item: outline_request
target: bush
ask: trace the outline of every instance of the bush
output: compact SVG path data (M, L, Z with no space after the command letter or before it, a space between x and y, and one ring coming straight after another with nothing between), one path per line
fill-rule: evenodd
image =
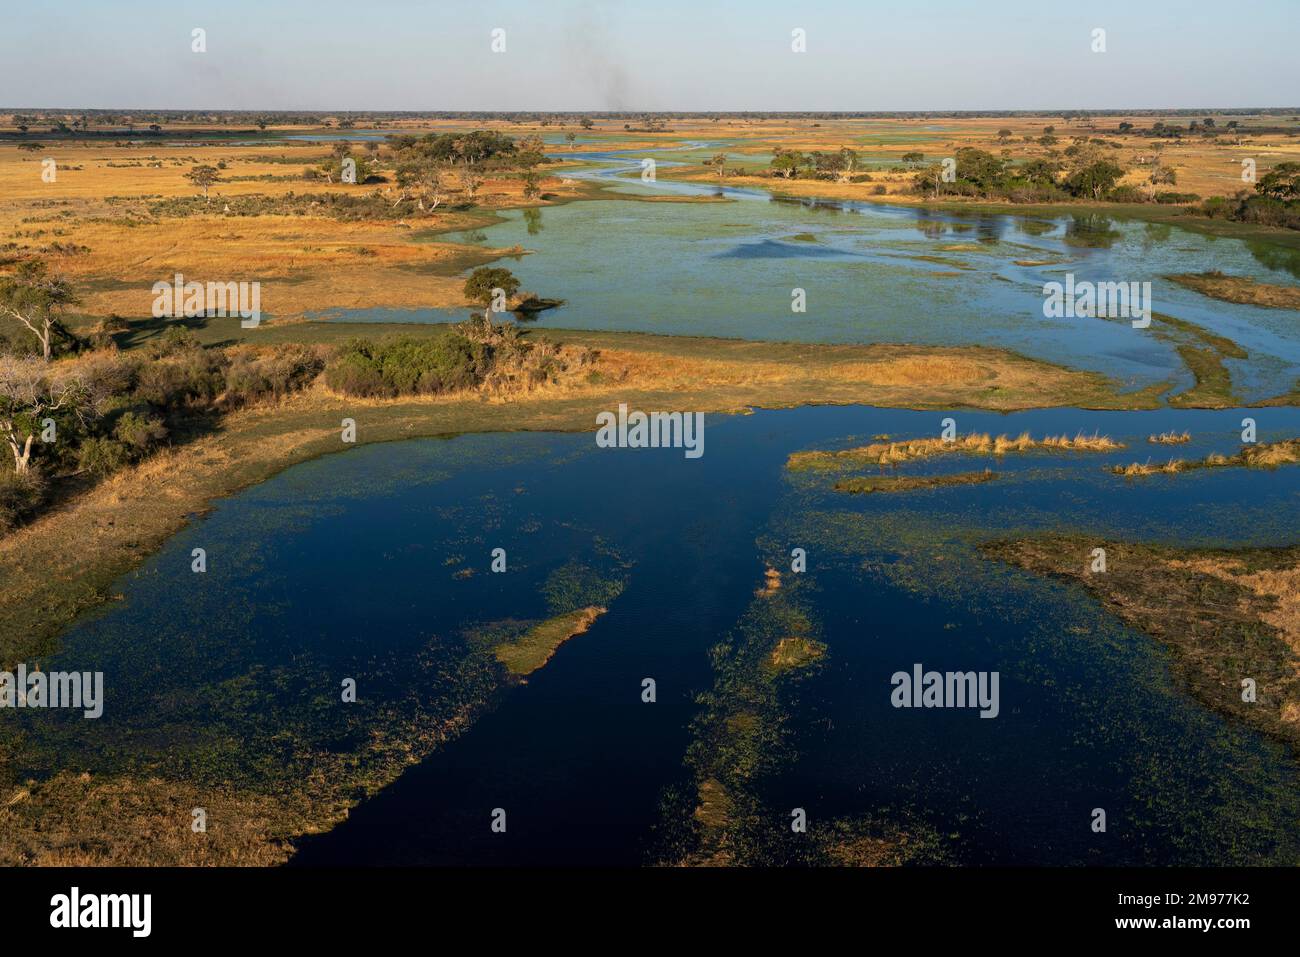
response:
M106 437L92 437L82 443L79 452L79 463L82 469L101 477L109 475L127 465L131 460L130 450L122 442Z
M1117 186L1107 194L1106 199L1111 202L1124 203L1141 203L1146 202L1148 197L1136 186L1125 184Z
M113 431L114 436L137 458L166 437L167 429L160 418L135 411L128 411L118 419Z
M44 500L46 485L43 477L37 469L33 468L21 474L0 465L0 532L7 532L34 512Z
M491 364L489 351L459 333L449 332L433 338L398 336L374 342L364 339L356 339L342 346L325 371L326 381L331 388L349 395L368 397L390 397L415 394L438 394L479 385Z
M220 353L209 353L200 347L183 352L171 359L144 364L139 370L137 392L139 397L161 408L170 408L185 404L212 402L224 390L223 357Z
M275 347L270 353L244 351L236 353L225 373L226 402L234 405L266 398L280 398L306 388L319 374L326 364L312 348L298 344L287 344Z

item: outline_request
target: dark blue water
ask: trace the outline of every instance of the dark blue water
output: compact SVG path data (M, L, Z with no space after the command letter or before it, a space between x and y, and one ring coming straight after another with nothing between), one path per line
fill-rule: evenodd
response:
M476 435L371 446L304 464L222 503L116 586L124 598L71 630L49 668L104 669L109 699L99 722L11 712L23 773L39 776L61 766L103 774L126 769L274 792L325 766L364 801L333 832L303 841L299 863L643 863L650 854L664 787L688 781L683 762L700 693L714 681L707 651L735 627L768 565L798 545L810 554L803 600L829 653L790 719L796 746L785 770L765 785L775 807L804 806L820 818L873 812L922 819L947 837L958 860L970 863L1220 863L1296 859L1300 821L1295 759L1280 746L1215 716L1173 686L1164 650L1116 622L1078 589L1006 568L975 553L979 539L1052 529L1183 544L1290 544L1300 513L1297 471L1218 470L1131 482L1106 473L1105 464L1235 450L1243 413L1258 419L1261 441L1296 434L1300 411L955 413L960 431L1111 434L1131 447L1111 454L1045 454L919 463L911 472L996 468L997 482L896 495L842 496L822 477L783 469L791 451L935 433L944 413L852 408L809 408L707 419L705 456L687 461L679 450L596 449L592 434ZM457 671L483 624L546 617L614 582L607 613L522 684L495 686L476 703L468 730L430 752L416 731L490 681L484 673ZM940 669L1000 670L1002 715L989 721L968 712L891 709L889 675L916 662ZM418 762L404 771L369 749L376 733L408 741ZM1194 444L1152 452L1147 434L1188 428ZM1087 828L1088 811L1101 805L1112 816L1110 839L1099 843ZM345 676L358 680L358 703L342 705L337 688ZM209 573L190 572L191 548L208 549ZM494 807L508 811L507 834L489 830ZM507 572L488 570L494 547L507 549ZM658 702L641 703L641 681L656 678Z

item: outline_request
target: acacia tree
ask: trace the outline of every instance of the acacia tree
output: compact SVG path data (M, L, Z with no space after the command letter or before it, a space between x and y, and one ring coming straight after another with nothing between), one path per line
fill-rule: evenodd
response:
M705 165L709 165L714 167L719 179L723 179L725 172L725 164L727 160L727 154L724 152L719 152L710 159L705 161Z
M64 277L50 275L44 261L29 260L20 264L13 275L0 278L0 312L18 321L36 336L40 343L43 361L48 362L52 359L54 339L73 341L73 336L64 325L59 314L62 309L77 302L77 298L69 282Z
M13 454L15 471L20 475L30 474L34 440L44 427L44 421L55 414L72 414L84 423L84 413L87 390L78 374L59 374L43 362L33 357L0 356L0 432Z
M187 179L196 186L202 189L206 204L210 201L209 190L211 186L220 180L220 173L215 167L208 165L201 165L191 169L186 175Z

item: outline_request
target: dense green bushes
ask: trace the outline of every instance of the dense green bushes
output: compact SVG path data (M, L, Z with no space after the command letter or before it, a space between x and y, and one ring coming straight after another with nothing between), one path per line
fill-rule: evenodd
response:
M323 356L310 346L292 343L263 349L241 346L228 349L204 348L186 328L175 325L139 352L121 353L112 347L49 363L24 355L0 355L6 373L0 376L0 426L11 430L21 445L32 435L30 460L21 469L7 449L0 467L0 532L40 510L50 479L80 473L103 478L143 458L181 429L191 433L207 421L207 415L258 401L281 398L309 386L325 367ZM46 442L38 436L43 422L53 420L55 440ZM55 409L43 397L57 393L64 398Z
M1233 197L1212 197L1200 205L1200 213L1209 217L1267 226L1300 229L1300 201L1285 201L1265 196L1253 195L1243 192Z
M340 348L325 373L326 383L335 390L350 395L365 397L393 397L401 395L436 394L473 387L481 383L491 368L493 351L484 344L474 342L460 333L448 332L435 338L393 337L374 342L364 339L352 340Z

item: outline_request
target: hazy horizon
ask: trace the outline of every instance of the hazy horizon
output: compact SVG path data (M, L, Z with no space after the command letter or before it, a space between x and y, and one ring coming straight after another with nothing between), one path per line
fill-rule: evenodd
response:
M54 0L10 18L0 42L0 85L4 100L49 109L544 112L783 112L1093 111L1278 108L1300 87L1300 18L1287 0L1241 0L1229 17L1207 0L1153 3L1141 11L1117 0L1099 0L1083 10L1046 9L1028 0L929 0L882 11L833 0L806 9L757 0L737 15L715 0L664 0L651 6L579 0L552 3L374 0L363 9L335 0L197 2L144 0L109 7L86 0ZM191 51L193 29L205 30L206 52ZM792 51L794 29L805 30L806 52ZM492 52L493 30L504 30L504 52ZM1105 30L1105 52L1093 52L1097 28Z

